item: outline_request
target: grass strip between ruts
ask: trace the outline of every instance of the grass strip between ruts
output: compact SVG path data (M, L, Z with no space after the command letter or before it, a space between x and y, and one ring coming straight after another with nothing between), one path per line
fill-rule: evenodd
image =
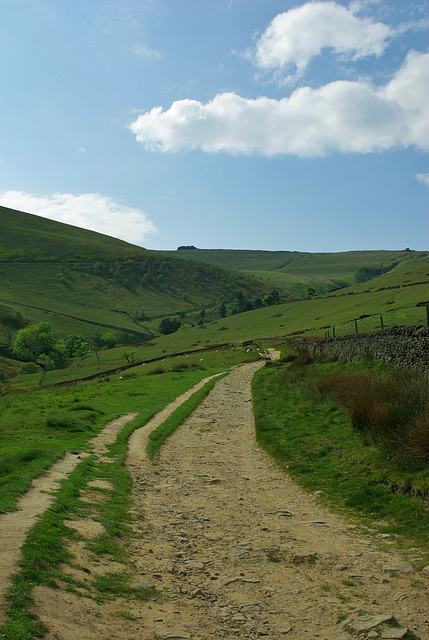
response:
M183 403L158 427L150 433L148 443L146 449L148 456L152 459L158 454L161 446L164 442L186 419L202 402L220 378L228 374L224 373L217 376L208 381L202 388L197 391Z

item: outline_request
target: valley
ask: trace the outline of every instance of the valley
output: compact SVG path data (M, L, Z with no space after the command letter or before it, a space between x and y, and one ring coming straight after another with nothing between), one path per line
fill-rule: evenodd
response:
M283 638L335 640L376 637L429 640L427 613L429 456L426 415L429 404L427 381L370 358L352 365L306 355L305 340L316 343L327 334L345 335L399 325L427 324L429 253L408 250L330 254L184 249L173 252L154 252L97 234L1 207L0 212L0 526L3 534L1 637L10 640L54 639L159 638ZM362 432L335 397L335 384L354 375L382 381L393 377L420 388L419 414L406 407L406 427L421 449L412 466L404 449L386 450L365 424ZM17 345L37 327L50 339L45 353L30 343L21 352ZM374 413L389 426L392 414L390 400ZM25 505L33 497L38 506L33 516ZM334 388L329 397L325 380Z

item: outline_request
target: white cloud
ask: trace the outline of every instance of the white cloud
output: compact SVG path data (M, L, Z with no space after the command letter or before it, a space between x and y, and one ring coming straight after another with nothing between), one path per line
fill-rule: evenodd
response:
M426 174L416 174L416 179L429 187L429 173L424 173Z
M147 58L152 57L159 58L163 57L162 53L156 50L152 49L142 44L136 44L133 48L133 52L137 55L141 57Z
M261 70L272 71L282 71L296 67L298 73L302 73L308 65L312 58L320 54L323 49L330 48L340 55L356 59L371 55L381 56L386 46L386 41L392 33L388 25L365 18L357 17L352 10L332 1L322 2L311 2L277 15L257 42L254 54L254 62Z
M377 88L366 82L335 81L317 89L305 87L295 90L290 97L276 100L265 97L246 99L232 93L219 94L207 104L188 99L174 102L167 111L157 107L139 116L129 127L139 141L151 150L174 151L199 148L207 152L223 151L234 154L260 153L269 156L280 154L292 154L304 157L320 156L332 151L366 153L395 147L412 145L429 151L429 55L410 52L402 67L386 86Z
M89 193L80 195L64 194L57 193L43 196L30 194L20 191L8 191L0 192L0 205L40 216L46 218L119 238L133 244L141 244L145 241L147 236L157 231L154 225L143 211L120 204L110 198L97 193Z

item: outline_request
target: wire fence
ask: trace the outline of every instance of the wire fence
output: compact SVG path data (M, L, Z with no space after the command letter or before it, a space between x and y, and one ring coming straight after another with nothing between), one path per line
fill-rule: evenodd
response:
M386 329L396 325L407 324L415 325L419 324L424 325L429 328L429 304L426 304L402 310L396 310L391 313L371 315L363 314L358 318L351 321L335 325L324 327L325 333L324 337L336 337L342 335L356 334L377 331ZM407 321L401 323L401 319Z

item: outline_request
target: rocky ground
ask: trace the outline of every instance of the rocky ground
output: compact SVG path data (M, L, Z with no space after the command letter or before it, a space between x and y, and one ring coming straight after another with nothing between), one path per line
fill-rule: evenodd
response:
M127 464L133 478L132 538L129 550L134 567L135 587L154 587L159 595L146 602L121 597L100 602L62 589L36 588L34 610L48 629L47 640L113 640L167 638L210 639L294 639L348 640L355 638L403 638L409 630L422 640L429 640L429 608L428 571L417 570L419 549L410 550L406 559L396 551L395 542L378 528L362 531L318 504L316 495L308 496L275 466L255 442L250 390L251 379L260 362L235 368L229 376L218 381L213 391L187 421L163 445L159 461L153 465L145 456L144 442L153 425L148 425L131 437ZM83 536L71 545L76 561L66 569L76 579L87 580L104 573L125 570L123 565L91 558L83 539L99 534L100 522L88 520L71 523ZM88 492L82 499L94 500Z

